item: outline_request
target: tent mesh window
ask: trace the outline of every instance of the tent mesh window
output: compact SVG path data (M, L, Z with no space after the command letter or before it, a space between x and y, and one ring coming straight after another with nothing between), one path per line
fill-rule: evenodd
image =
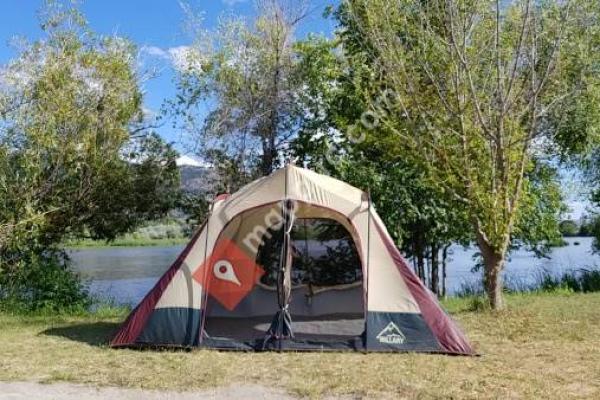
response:
M339 223L331 219L313 218L305 218L296 220L292 232L292 249L294 257L292 267L292 291L290 310L295 339L318 340L345 340L361 335L364 329L363 275L360 259L353 239L348 231Z
M322 218L299 218L294 221L291 234L292 264L292 293L289 307L295 341L325 343L355 341L364 332L364 313L363 276L360 258L352 237L345 227L332 219ZM251 292L232 310L228 310L209 296L206 309L205 333L212 339L227 339L242 343L251 344L263 339L278 308L277 299L277 274L282 254L283 232L281 226L267 230L256 253L255 262L265 270Z

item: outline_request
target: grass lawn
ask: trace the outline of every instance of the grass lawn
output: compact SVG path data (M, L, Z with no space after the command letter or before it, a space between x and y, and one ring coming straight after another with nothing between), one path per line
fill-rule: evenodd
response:
M96 315L80 317L23 317L0 314L0 380L68 381L100 385L187 390L240 383L278 386L296 394L318 398L323 395L347 394L380 398L529 398L600 398L600 294L540 294L512 295L508 297L509 308L506 312L471 311L472 300L454 299L446 302L446 307L461 324L482 356L472 358L416 354L298 353L246 353L199 350L190 352L114 350L106 347L106 340L124 317L121 313L101 312Z

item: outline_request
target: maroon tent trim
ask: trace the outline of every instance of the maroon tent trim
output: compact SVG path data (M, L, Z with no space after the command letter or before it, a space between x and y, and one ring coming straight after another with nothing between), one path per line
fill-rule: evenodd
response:
M459 329L456 323L448 316L438 304L433 293L427 289L421 281L408 266L400 252L391 239L384 226L383 228L379 222L375 220L377 229L384 242L389 253L393 259L409 290L415 299L421 311L422 317L430 328L437 339L442 349L449 353L460 355L473 355L474 351L463 332Z

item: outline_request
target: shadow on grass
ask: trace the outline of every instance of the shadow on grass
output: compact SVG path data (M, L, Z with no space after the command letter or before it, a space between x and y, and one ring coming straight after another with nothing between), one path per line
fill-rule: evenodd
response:
M94 346L101 347L108 345L110 339L122 323L98 322L92 323L83 323L59 327L50 328L45 330L40 333L42 335L55 336L60 337Z

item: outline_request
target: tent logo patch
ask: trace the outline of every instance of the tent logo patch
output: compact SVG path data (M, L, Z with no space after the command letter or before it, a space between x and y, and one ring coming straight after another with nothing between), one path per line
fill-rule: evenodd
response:
M407 338L405 336L399 328L394 322L390 322L375 338L381 343L388 344L403 344Z

